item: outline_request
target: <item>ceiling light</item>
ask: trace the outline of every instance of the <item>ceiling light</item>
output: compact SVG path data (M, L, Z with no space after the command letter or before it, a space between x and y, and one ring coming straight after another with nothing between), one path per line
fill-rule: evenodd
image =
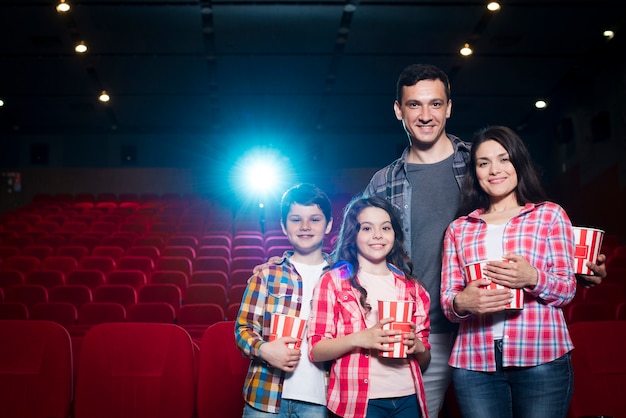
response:
M547 106L547 102L544 100L537 100L535 103L535 107L538 109L545 109Z
M75 52L79 53L80 54L84 53L87 51L87 47L84 41L80 41L75 47Z
M487 9L490 11L494 12L500 10L501 7L499 3L500 2L494 1L487 3Z
M344 12L349 13L354 13L356 10L356 5L352 4L348 4L344 6Z
M465 43L463 48L460 49L460 54L464 56L468 56L473 54L473 50L470 47L468 43Z
M61 13L65 13L69 11L71 7L70 6L65 0L60 0L56 7L57 12Z
M0 100L0 107L3 107L4 106L4 102L1 98Z
M102 102L109 102L110 98L110 97L106 91L104 90L103 90L100 95L98 99Z
M615 33L611 30L606 30L603 32L603 36L608 40L612 40L615 35Z

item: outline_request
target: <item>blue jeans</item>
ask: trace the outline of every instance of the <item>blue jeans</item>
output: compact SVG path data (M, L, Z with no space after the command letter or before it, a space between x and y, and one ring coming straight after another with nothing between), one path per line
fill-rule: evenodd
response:
M497 372L480 372L463 369L453 369L453 382L458 403L463 417L518 418L562 418L566 417L573 392L573 372L569 353L551 362L531 367L502 367L502 361L501 342L497 342L495 350L497 368Z
M421 413L416 395L414 394L408 396L393 398L370 399L368 402L366 414L367 418L421 418Z
M251 407L247 404L245 404L242 418L327 418L327 409L325 405L321 405L299 401L286 399L282 399L279 413L277 414L261 411Z

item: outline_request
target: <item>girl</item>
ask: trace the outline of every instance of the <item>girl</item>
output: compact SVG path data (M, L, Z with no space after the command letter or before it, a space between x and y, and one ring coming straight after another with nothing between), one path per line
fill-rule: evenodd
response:
M466 214L450 224L445 237L442 275L441 304L445 315L452 321L461 323L449 364L454 367L453 380L458 402L464 417L566 417L573 388L573 378L569 352L573 348L561 308L571 301L575 293L576 281L573 268L574 246L572 226L566 213L559 205L547 201L529 154L521 139L510 128L496 126L480 131L474 139L469 168L462 189L461 211ZM523 289L523 310L504 310L511 298L509 289L484 289L490 281L514 289ZM482 260L504 260L488 262L483 274L489 278L469 282L463 266Z
M404 265L411 265L403 251L401 227L392 207L386 200L375 196L355 198L347 207L333 259L335 263L330 271L322 276L314 291L308 333L311 360L318 362L334 361L331 368L327 405L332 412L342 417L427 417L421 371L430 361L428 337L430 326L428 315L430 300L424 288L404 270ZM411 331L403 338L409 356L400 359L379 357L379 351L391 351L385 344L400 341L400 330L382 330L383 325L393 322L393 318L378 318L378 300L407 300L413 302L412 323Z

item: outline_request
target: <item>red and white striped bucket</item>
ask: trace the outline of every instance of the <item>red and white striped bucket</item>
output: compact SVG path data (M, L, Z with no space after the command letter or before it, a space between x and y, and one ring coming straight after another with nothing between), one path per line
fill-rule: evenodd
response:
M378 301L379 319L394 317L396 321L383 326L382 329L391 330L400 330L403 332L401 340L398 342L386 344L388 347L393 348L393 351L379 351L379 355L382 357L397 358L403 358L407 357L406 348L403 341L403 335L409 332L410 328L413 309L413 301Z
M300 347L306 325L306 321L303 319L298 317L281 314L272 314L270 324L270 335L269 340L270 342L282 337L289 336L296 338L298 341L295 343L289 343L287 346L294 349L299 349Z
M481 279L483 278L483 270L486 265L487 261L469 264L465 267L468 279L470 281ZM513 293L513 299L510 304L506 304L506 309L523 309L523 299L524 293L522 289L510 289ZM488 286L480 286L488 289L508 289L508 287L491 282ZM508 262L508 260L496 260L499 261Z
M591 262L596 263L604 235L604 231L599 229L583 227L573 227L575 243L575 274L593 275L593 271L586 266L586 262Z

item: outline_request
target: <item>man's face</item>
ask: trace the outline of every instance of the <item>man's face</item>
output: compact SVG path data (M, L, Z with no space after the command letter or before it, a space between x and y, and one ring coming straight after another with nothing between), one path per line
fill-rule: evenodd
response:
M452 101L447 99L443 82L439 80L422 80L411 86L403 86L402 103L394 102L394 108L397 119L401 120L413 146L422 147L427 147L446 137L445 129L446 121L451 115Z

